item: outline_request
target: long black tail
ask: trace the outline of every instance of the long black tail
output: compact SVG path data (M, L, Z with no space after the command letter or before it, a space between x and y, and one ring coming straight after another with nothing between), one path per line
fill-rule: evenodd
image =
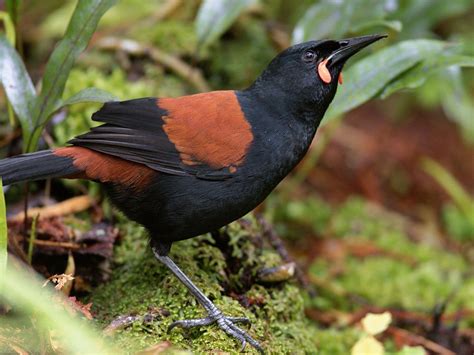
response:
M75 174L81 172L73 164L73 160L68 157L64 157L55 155L53 150L46 150L33 153L25 154L1 160L0 161L0 175L3 180L3 184L7 185L25 181L30 181L58 177L63 177Z

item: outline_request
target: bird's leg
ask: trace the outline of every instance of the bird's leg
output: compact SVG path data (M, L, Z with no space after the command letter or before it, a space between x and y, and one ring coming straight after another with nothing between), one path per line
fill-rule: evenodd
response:
M257 341L252 338L244 331L236 326L235 323L244 323L249 324L250 322L246 317L226 317L212 302L187 276L167 255L160 255L159 250L153 247L153 252L156 258L162 263L186 286L189 291L205 309L209 313L207 317L199 319L183 320L173 322L168 329L169 331L177 326L185 328L208 325L215 323L229 335L238 339L241 342L243 350L247 342L263 354L263 350Z

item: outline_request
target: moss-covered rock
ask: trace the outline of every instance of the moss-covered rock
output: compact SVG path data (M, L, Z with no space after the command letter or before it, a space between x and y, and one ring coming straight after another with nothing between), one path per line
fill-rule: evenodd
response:
M304 302L299 288L292 282L285 282L269 285L256 284L256 274L261 268L274 266L281 263L279 256L264 244L255 221L245 219L230 225L217 239L207 235L177 243L173 246L171 257L219 308L227 315L248 317L253 323L248 332L269 351L276 354L289 353L311 353L316 351L317 328L304 317ZM101 324L106 325L120 315L141 315L140 320L130 326L115 333L114 338L122 348L131 353L167 339L178 348L191 350L195 353L208 353L214 350L236 352L241 344L229 337L215 325L188 330L176 329L167 334L167 327L175 320L205 317L205 312L184 287L164 266L159 264L145 245L145 232L128 224L123 225L129 230L123 245L117 249L118 266L109 282L95 291L91 297L94 312ZM255 351L247 346L247 352Z

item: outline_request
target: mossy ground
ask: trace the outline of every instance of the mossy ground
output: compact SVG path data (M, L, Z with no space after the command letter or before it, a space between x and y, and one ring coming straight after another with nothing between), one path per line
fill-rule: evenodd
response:
M469 252L463 255L452 248L446 247L445 241L439 240L439 234L428 229L409 232L410 227L400 220L401 216L394 218L376 208L362 199L350 199L343 205L335 208L316 198L309 199L288 203L278 209L275 218L280 221L279 226L282 233L293 239L296 244L301 243L294 231L302 235L313 233L315 242L324 243L334 241L340 248L340 255L320 255L311 262L309 268L309 275L318 284L329 285L327 290L322 289L319 297L315 299L313 305L321 310L338 308L343 311L353 311L365 305L420 312L430 315L436 306L446 302L446 312L451 313L463 309L474 309L474 278ZM360 250L365 247L374 250L363 256L353 253L349 249ZM464 326L474 326L474 318L463 319ZM361 301L353 303L354 296ZM470 247L466 243L465 252Z
M262 344L267 351L275 354L294 353L347 354L360 335L360 330L353 326L324 328L306 318L303 310L307 307L323 312L336 309L349 314L367 305L420 312L430 314L435 305L448 299L447 312L472 308L472 295L474 291L474 278L469 273L469 265L462 257L436 246L410 239L398 224L382 219L371 211L368 204L361 200L351 200L339 207L332 207L319 200L313 200L286 204L285 212L277 211L276 218L286 224L308 222L312 229L337 240L361 243L370 242L385 252L362 258L349 255L341 261L342 269L334 275L335 261L325 256L314 259L309 268L310 279L329 286L320 286L318 296L311 300L293 280L267 286L256 282L257 271L262 268L282 264L279 255L262 240L262 231L253 218L248 217L227 227L224 234L229 238L219 242L209 235L177 243L173 246L171 257L226 315L249 317L252 323L249 333ZM167 328L174 320L204 317L204 311L174 276L154 259L147 247L144 231L127 222L122 222L122 229L127 235L116 251L117 267L110 282L95 290L90 299L99 322L104 326L120 315L136 315L159 314L153 322L138 321L130 327L117 331L113 339L130 354L165 340L170 341L177 348L199 354L218 350L232 352L238 351L240 345L215 326L206 327L190 330L175 329L167 334ZM473 326L473 319L463 319L461 327ZM387 349L395 349L389 340L385 345ZM312 215L312 221L303 217ZM246 351L254 352L249 346Z
M246 221L233 224L227 228L231 249L223 253L213 238L208 235L177 243L173 246L171 257L219 308L227 315L248 317L253 323L248 332L272 353L310 353L316 351L317 328L304 317L304 301L299 288L291 281L271 285L249 284L247 279L253 279L260 268L273 266L281 262L278 255L268 248L257 248L256 244L260 243L258 229L253 222ZM143 231L135 229L134 235L130 234L122 247L117 250L117 258L121 263L114 272L112 280L92 293L93 310L101 324L105 325L118 316L127 314L144 315L158 309L167 316L158 316L154 322L137 322L133 325L116 333L113 339L130 354L167 339L178 348L191 350L195 353L206 353L219 350L233 352L237 351L240 345L215 326L204 327L190 330L175 329L168 334L167 327L175 320L205 317L205 312L184 287L166 268L158 263L143 242L145 238ZM241 263L238 271L245 270L245 273L228 273L236 265L228 265L229 261ZM236 299L237 291L242 298L250 307L243 307ZM253 354L253 350L248 346L247 351Z

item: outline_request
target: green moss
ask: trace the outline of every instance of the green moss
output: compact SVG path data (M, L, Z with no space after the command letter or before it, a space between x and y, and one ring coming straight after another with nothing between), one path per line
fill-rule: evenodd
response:
M344 271L336 277L332 277L330 281L330 262L320 261L312 265L311 272L319 277L327 278L330 283L335 287L343 289L346 293L358 295L371 304L383 307L391 307L429 312L439 303L446 300L454 291L454 296L448 304L448 312L472 306L473 280L466 279L459 270L441 267L436 260L421 263L413 267L403 262L384 257L371 257L363 259L348 258L345 263Z
M304 317L304 303L300 290L290 282L264 286L247 281L261 268L282 262L271 249L255 247L261 242L255 221L247 219L239 223L233 223L227 229L224 238L227 249L217 240L207 235L177 243L173 246L171 257L219 308L227 315L248 317L253 323L249 333L267 349L276 354L292 352L296 343L303 353L314 353L317 328ZM152 307L164 310L170 316L163 316L150 323L137 322L132 326L117 332L113 338L128 352L133 352L167 339L179 348L192 350L196 354L217 350L236 352L239 348L239 344L214 325L190 330L176 329L167 334L167 328L174 320L204 317L205 312L184 287L167 269L156 261L144 243L137 241L144 236L141 230L123 223L121 228L133 234L126 237L117 254L120 264L114 272L111 281L94 292L91 298L93 309L102 325L106 325L119 315L132 314L145 315ZM246 290L237 296L251 306L245 308L234 298L236 294L234 290ZM240 263L236 273L232 272L236 263ZM249 346L248 351L255 352Z
M196 52L197 40L194 24L188 20L187 21L175 20L168 20L156 24L156 26L152 26L145 28L138 28L133 34L134 38L144 43L149 43L168 53L176 55L192 55Z
M281 233L292 238L298 238L304 231L309 229L319 235L324 233L327 229L329 223L333 214L333 208L321 199L317 198L310 198L297 201L288 201L282 202L277 195L271 195L271 203L275 205L272 212L274 213L273 219L277 221L277 227Z
M371 245L380 250L372 255L356 258L341 246L341 252L347 256L336 265L334 259L321 257L316 259L310 267L310 272L321 284L319 297L311 301L312 306L324 310L337 308L347 311L354 311L363 303L381 307L393 307L430 313L436 305L447 300L447 312L453 312L462 309L472 309L474 305L472 300L474 280L468 262L460 255L441 247L430 239L415 242L408 236L403 224L396 220L376 213L362 199L352 199L337 208L330 209L320 200L309 199L287 204L276 216L283 216L284 223L292 223L297 226L311 227L316 234L329 238L339 238L347 245ZM464 325L474 324L474 319L464 319ZM323 212L321 219L321 211L332 211L329 213Z
M360 331L356 329L352 328L340 329L329 328L327 329L322 329L317 331L316 336L317 341L318 355L340 355L350 354L350 350L356 342L360 336Z
M271 43L264 27L262 27L258 20L249 17L241 19L233 28L230 35L232 39L227 41L225 37L214 46L211 50L208 58L210 65L207 75L213 87L232 89L241 89L250 85L269 63L271 59L275 56L276 52ZM248 46L249 41L253 46Z
M161 75L155 70L149 75L147 80L131 81L127 79L124 72L118 68L114 68L109 74L93 67L87 68L73 69L70 74L63 97L67 98L84 89L90 87L95 87L110 92L120 99L124 100L143 97L158 96L174 93L183 93L182 89L176 90L178 86L173 77ZM91 120L91 115L100 108L101 104L84 103L69 106L66 119L54 125L55 143L58 145L63 145L71 138L86 131L91 127L100 124Z
M458 207L451 203L447 203L443 208L442 216L445 227L451 236L461 242L474 242L474 220L472 219L466 218L466 216Z

